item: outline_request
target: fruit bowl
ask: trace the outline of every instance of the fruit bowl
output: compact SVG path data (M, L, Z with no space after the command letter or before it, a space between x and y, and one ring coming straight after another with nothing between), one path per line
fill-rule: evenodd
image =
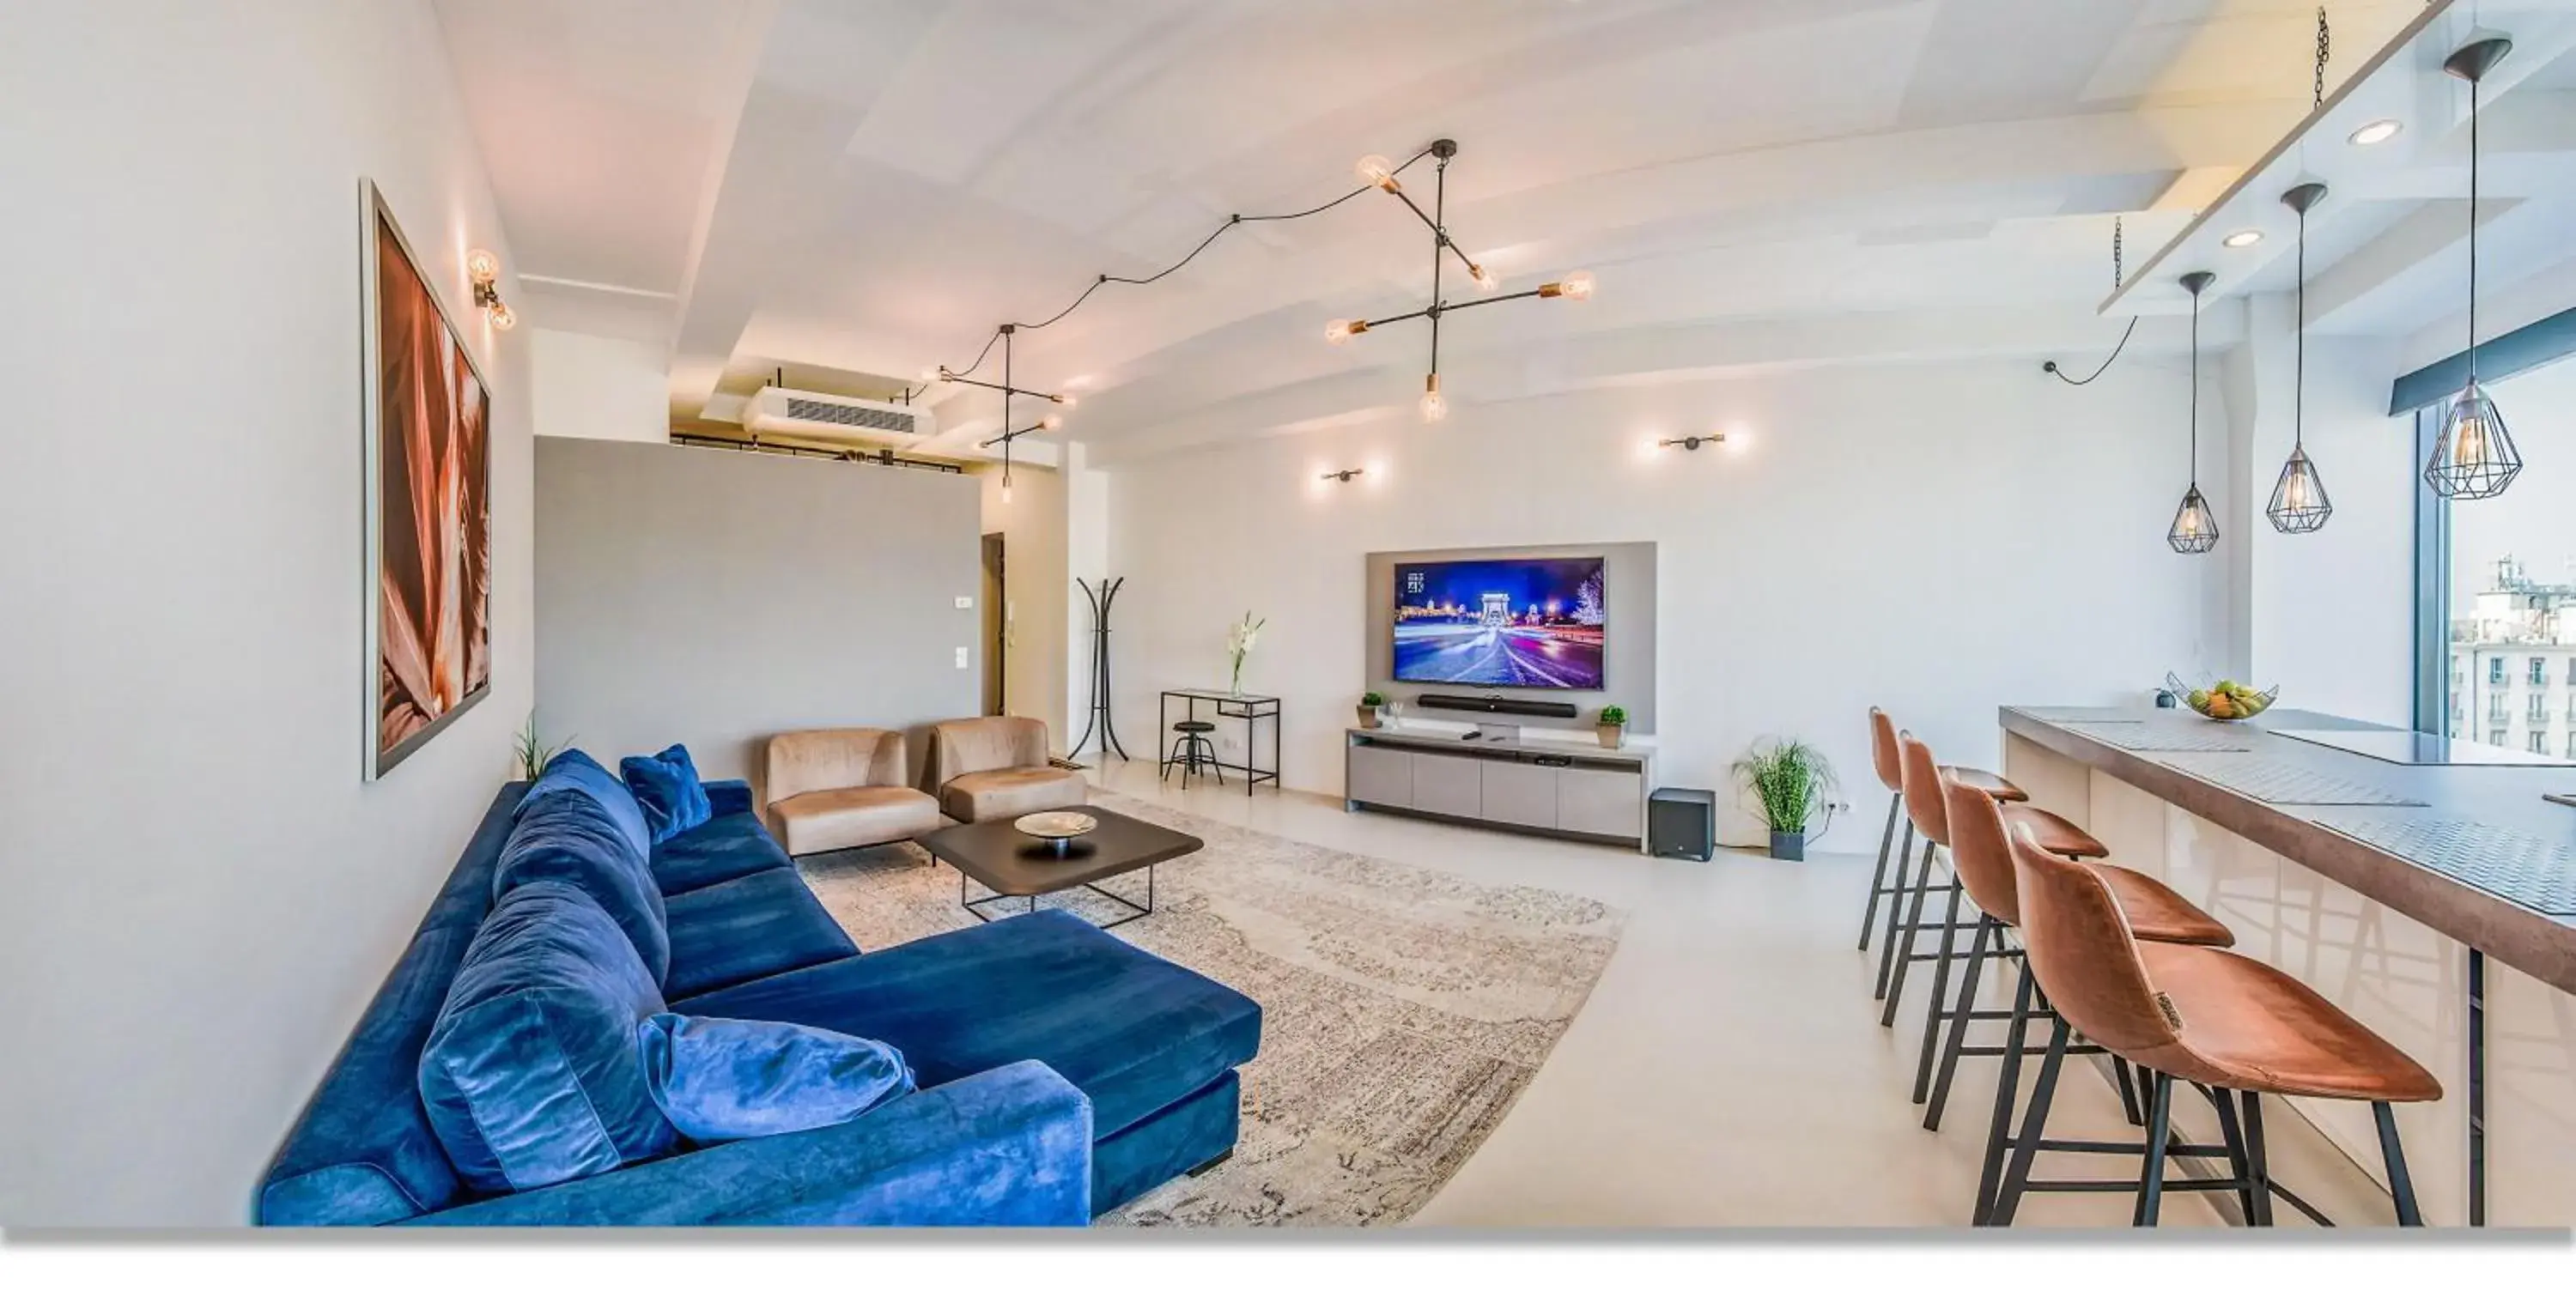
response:
M2222 680L2205 687L2186 686L2176 675L2168 674L2168 687L2186 706L2203 717L2222 722L2238 721L2258 715L2269 709L2277 699L2279 691L2277 686L2259 692L2228 680Z

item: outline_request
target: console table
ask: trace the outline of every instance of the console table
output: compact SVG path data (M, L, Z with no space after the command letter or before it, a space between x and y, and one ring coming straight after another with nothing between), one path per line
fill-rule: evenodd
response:
M1646 801L1653 786L1653 750L1588 747L1571 743L1470 740L1444 733L1352 728L1347 729L1345 810L1376 809L1502 829L1644 848Z
M1161 692L1158 713L1163 756L1157 760L1168 762L1173 722L1170 705L1176 699L1184 702L1184 720L1198 720L1201 703L1212 703L1217 717L1243 721L1245 728L1244 765L1217 761L1217 767L1242 773L1248 797L1260 781L1278 782L1281 763L1280 701L1277 697L1243 694L1207 689L1174 689ZM1256 769L1253 754L1260 724L1269 723L1272 752L1270 769Z

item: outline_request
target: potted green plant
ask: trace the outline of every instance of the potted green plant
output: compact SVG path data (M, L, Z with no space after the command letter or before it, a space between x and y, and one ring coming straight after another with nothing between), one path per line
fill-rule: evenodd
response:
M1734 763L1733 769L1742 786L1752 793L1770 829L1770 855L1777 859L1803 861L1809 826L1819 812L1829 810L1830 796L1837 786L1836 776L1824 755L1812 746L1798 740L1776 739L1757 744Z
M1357 710L1359 724L1362 729L1377 729L1379 725L1379 712L1386 702L1385 697L1379 692L1372 690L1363 694L1358 703Z
M553 757L571 745L569 740L549 745L540 738L535 715L531 710L525 725L514 739L513 753L520 779L531 781L536 780Z
M1628 721L1628 715L1623 707L1616 705L1608 705L1601 710L1597 721L1596 732L1603 747L1613 749L1620 748L1624 741L1624 731Z

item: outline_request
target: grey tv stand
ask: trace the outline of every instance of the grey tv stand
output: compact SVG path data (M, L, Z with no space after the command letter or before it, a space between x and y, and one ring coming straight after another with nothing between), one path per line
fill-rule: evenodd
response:
M1345 810L1373 809L1500 829L1644 848L1646 799L1654 786L1653 750L1590 747L1569 742L1471 741L1445 732L1347 728Z

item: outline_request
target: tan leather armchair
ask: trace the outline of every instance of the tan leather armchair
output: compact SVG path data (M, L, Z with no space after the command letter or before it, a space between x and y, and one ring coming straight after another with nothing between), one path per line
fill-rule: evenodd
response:
M773 736L767 744L763 790L769 825L789 855L802 855L895 842L937 829L942 825L938 804L931 796L905 784L906 742L902 732L853 728L792 732Z
M1050 765L1045 723L1030 718L995 716L942 723L934 726L926 783L936 790L939 808L952 817L967 822L1011 817L1036 811L1081 806L1087 801L1087 785L1079 773Z

